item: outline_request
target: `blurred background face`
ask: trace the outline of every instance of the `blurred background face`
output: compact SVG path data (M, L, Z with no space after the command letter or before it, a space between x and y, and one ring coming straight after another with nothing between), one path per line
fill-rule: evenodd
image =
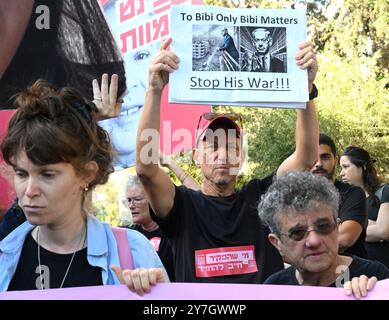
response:
M319 207L304 214L296 213L291 213L284 215L278 217L279 221L281 235L278 244L288 263L295 265L300 272L321 272L328 269L334 262L338 253L338 236L337 229L327 235L320 234L312 229L302 240L296 241L289 238L287 234L298 231L299 229L307 227L310 230L321 224L331 224L335 223L332 210L326 206L320 205Z
M149 211L149 204L145 197L145 193L142 187L133 186L127 188L127 205L130 210L132 215L133 223L140 225L150 223L151 219Z
M258 30L253 33L253 39L254 45L258 53L262 54L260 55L265 55L268 53L271 43L271 39L270 39L268 31L264 30Z
M332 180L335 178L336 158L332 153L330 146L324 144L320 144L319 147L319 159L311 170L311 172L318 175L327 177L328 179Z
M17 157L14 169L15 173L14 182L16 192L19 199L19 203L26 215L29 222L34 225L40 225L59 224L82 217L82 204L83 190L85 183L79 178L71 164L62 162L54 164L40 166L36 165L29 160L24 152L20 152Z
M343 156L340 158L340 162L341 170L340 175L342 179L343 182L346 182L355 185L363 186L363 170L361 167L357 167L356 165L351 162L348 156Z

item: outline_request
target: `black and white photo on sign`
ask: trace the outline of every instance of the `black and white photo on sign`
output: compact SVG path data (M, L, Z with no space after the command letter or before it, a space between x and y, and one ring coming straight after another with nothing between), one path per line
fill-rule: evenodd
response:
M192 71L235 71L258 72L287 73L286 27L265 27L261 26L249 27L228 27L220 25L192 25Z
M240 57L239 61L240 71L255 72L262 72L283 73L287 73L287 61L286 28L282 27L269 27L257 26L255 27L240 27L239 38L240 50Z
M239 28L235 27L220 25L192 25L192 71L239 71L239 63L238 42Z

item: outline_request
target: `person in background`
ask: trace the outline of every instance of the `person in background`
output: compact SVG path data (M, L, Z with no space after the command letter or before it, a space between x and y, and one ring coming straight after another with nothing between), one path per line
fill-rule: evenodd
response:
M202 188L201 187L197 181L187 172L180 167L175 161L165 154L161 152L160 153L160 162L161 166L165 167L172 171L177 177L184 186L193 190L199 190Z
M340 159L341 170L340 175L343 181L362 188L364 190L366 198L366 208L368 216L368 226L366 232L365 246L368 254L369 259L379 261L389 267L389 184L382 184L374 165L374 161L367 150L359 147L349 146L344 151Z
M338 162L338 158L335 144L331 137L325 134L321 133L319 137L319 159L311 170L312 173L320 176L324 176L332 182L338 190L341 196L340 200L339 215L340 220L339 231L339 249L342 254L342 252L356 255L363 258L367 258L367 253L364 245L365 241L367 224L367 215L365 205L365 199L363 191L361 188L337 180L335 176L335 170Z
M269 240L292 265L288 268L272 275L266 280L264 284L297 285L335 287L344 287L347 295L353 294L356 299L366 296L368 291L372 289L377 280L389 279L389 271L382 263L366 260L353 255L339 254L338 249L339 243L337 214L339 206L339 193L331 181L322 177L306 172L290 172L276 180L262 198L258 208L260 218L270 229Z
M150 242L159 256L169 276L170 281L173 282L175 278L174 275L174 264L171 246L168 240L165 236L163 232L155 222L150 218L150 206L145 194L144 189L136 174L133 174L128 177L126 188L126 198L124 202L130 211L132 216L132 221L133 223L130 228L143 234Z
M23 210L27 220L3 239L0 243L0 291L30 290L115 284L126 283L130 289L142 294L150 290L150 286L162 281L168 281L168 277L158 256L148 240L138 232L128 229L121 244L117 239L111 226L98 220L85 210L85 199L94 187L105 183L113 169L112 165L113 153L107 132L98 125L96 115L98 111L95 104L89 102L75 89L68 87L58 89L39 79L33 85L15 97L16 111L10 120L7 131L1 143L1 153L6 163L12 167L14 172L13 182L19 205ZM121 270L120 247L126 241L130 251L127 257L133 261L131 269ZM109 104L117 104L117 88L109 96ZM101 90L101 95L106 95L108 90ZM94 97L105 102L105 97Z

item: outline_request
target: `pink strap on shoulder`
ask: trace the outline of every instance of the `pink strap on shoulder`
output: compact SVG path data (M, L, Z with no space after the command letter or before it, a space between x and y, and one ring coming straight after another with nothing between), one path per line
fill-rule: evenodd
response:
M127 234L127 230L123 228L112 227L112 230L116 240L117 244L120 264L121 269L133 269L134 265L131 250L129 243Z

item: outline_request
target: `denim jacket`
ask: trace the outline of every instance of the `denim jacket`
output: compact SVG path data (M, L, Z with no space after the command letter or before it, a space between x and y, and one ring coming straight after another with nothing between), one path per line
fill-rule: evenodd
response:
M110 267L114 265L120 266L117 244L110 225L100 221L96 218L92 216L88 216L87 223L87 260L91 266L100 267L102 271L102 281L104 285L116 284L120 283L114 272ZM35 227L26 221L12 232L0 242L0 292L6 291L16 270L27 234ZM159 257L150 243L141 233L133 230L127 229L127 234L135 268L143 267L144 268L161 268L165 270Z

